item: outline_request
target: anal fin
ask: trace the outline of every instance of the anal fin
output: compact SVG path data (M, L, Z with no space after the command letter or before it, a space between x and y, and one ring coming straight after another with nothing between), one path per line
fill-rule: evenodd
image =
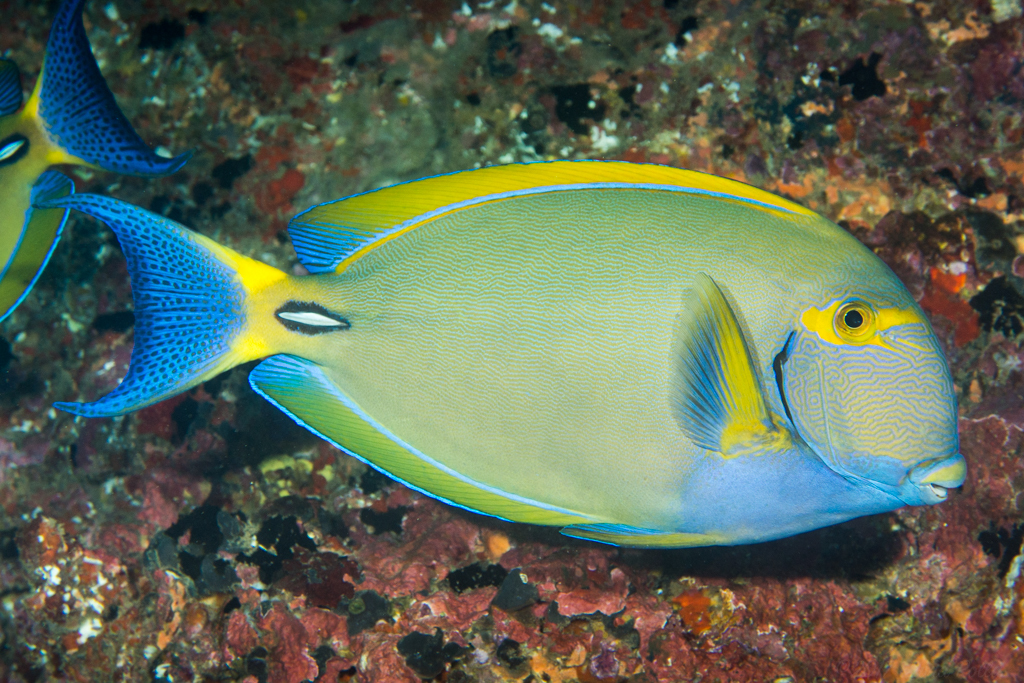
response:
M695 533L667 532L615 524L584 524L565 527L560 531L565 536L617 546L660 548L696 547L726 544L726 539L712 535Z
M324 368L308 360L288 355L276 355L264 361L250 373L250 385L259 393L301 425L351 455L404 484L427 495L468 510L507 520L557 526L594 521L586 515L543 505L487 487L443 466L404 443L373 418L362 411L328 376Z
M754 453L787 448L791 442L790 432L768 410L749 350L734 313L716 283L706 274L698 273L694 287L685 295L679 319L673 402L677 420L683 432L697 445L728 457L746 453Z

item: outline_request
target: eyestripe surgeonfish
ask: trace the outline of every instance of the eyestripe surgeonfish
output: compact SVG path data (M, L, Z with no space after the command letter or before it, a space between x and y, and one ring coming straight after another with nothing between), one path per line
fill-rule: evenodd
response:
M68 211L31 208L35 203L73 193L73 182L61 173L47 169L58 164L70 164L140 176L157 176L172 173L182 167L190 155L184 154L172 159L158 157L144 144L118 107L101 75L90 50L81 17L84 0L65 0L59 9L50 32L41 72L29 100L22 107L22 89L19 71L13 61L0 59L0 264L0 320L6 317L25 297L45 267L60 236Z
M299 423L336 446L415 489L462 508L509 520L559 526L569 536L622 545L663 547L746 543L782 537L867 514L940 501L964 480L966 467L958 448L956 400L946 362L926 317L893 273L853 237L811 210L741 183L692 171L622 162L554 162L493 167L410 182L312 207L292 220L288 229L300 262L313 274L299 278L243 256L160 216L107 197L76 195L45 202L49 208L73 208L106 222L117 234L128 262L135 304L135 344L129 371L119 387L94 403L57 403L62 410L89 417L123 414L168 398L240 363L266 357L249 375L253 388Z

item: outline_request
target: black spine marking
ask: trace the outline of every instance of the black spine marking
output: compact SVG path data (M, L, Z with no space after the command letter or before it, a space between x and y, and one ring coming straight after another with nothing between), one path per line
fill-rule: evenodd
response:
M7 157L0 160L0 167L10 165L18 161L29 153L30 142L24 135L18 134L14 134L0 141L0 151L20 142L22 143L18 149L14 153Z
M784 388L783 366L789 359L790 348L795 332L791 332L787 338L782 349L775 357L772 364L779 393L786 415L790 422L795 427L795 423L792 416L785 393Z

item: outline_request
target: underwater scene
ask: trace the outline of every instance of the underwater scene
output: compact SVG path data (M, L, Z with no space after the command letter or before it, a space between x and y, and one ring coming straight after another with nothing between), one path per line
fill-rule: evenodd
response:
M0 0L0 550L0 681L596 683L1024 683L1024 8L1020 0L727 0L407 0L180 0Z

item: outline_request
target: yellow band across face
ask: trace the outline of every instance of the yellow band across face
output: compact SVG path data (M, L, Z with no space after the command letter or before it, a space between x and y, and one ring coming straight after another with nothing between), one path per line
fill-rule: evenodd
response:
M838 346L853 345L857 346L876 345L895 351L881 334L896 326L908 324L925 324L923 317L914 308L876 308L861 300L845 300L835 302L822 310L812 306L801 315L801 322L807 330L816 334L825 342ZM849 324L858 322L858 316L860 324Z
M947 485L958 485L957 482L963 482L966 477L966 461L961 457L957 457L944 467L937 469L929 474L918 482L919 485L932 484Z

